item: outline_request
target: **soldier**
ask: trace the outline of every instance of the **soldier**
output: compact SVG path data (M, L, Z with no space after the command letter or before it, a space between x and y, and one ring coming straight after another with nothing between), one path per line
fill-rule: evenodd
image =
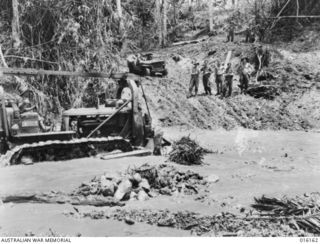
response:
M235 28L233 23L230 23L227 30L227 42L230 42L228 41L234 42L234 30Z
M254 20L250 20L248 24L246 25L245 30L245 42L248 43L253 43L255 39L255 35L254 31L255 27L253 21Z
M261 45L257 46L259 47L256 47L255 67L257 71L256 80L257 81L261 71L264 67L268 67L269 66L270 58L270 54L269 50Z
M135 68L137 64L137 59L136 55L131 54L131 56L130 54L127 58L127 65L129 69L130 74L131 73L134 73Z
M37 107L35 105L31 105L31 103L29 99L30 98L24 97L21 103L20 105L19 103L19 109L21 114L32 111Z
M203 71L203 84L206 96L207 95L212 95L211 90L210 83L209 81L212 71L208 64L208 60L205 60L202 68L201 69L202 73Z
M84 91L84 93L82 99L84 106L84 107L88 108L93 107L98 107L99 102L96 90L96 84L95 86L94 82L90 81L87 85L87 86Z
M140 61L143 61L142 55L139 53L136 55L136 61L137 59L136 64L137 65L138 65L142 62Z
M192 95L192 91L194 87L195 90L195 96L197 96L199 83L199 77L200 71L198 65L199 67L199 63L197 61L193 61L193 67L192 67L190 83L189 88L189 93L188 97L191 97Z
M222 92L222 80L223 72L221 67L220 66L220 62L218 61L217 60L214 66L215 75L215 79L217 91L216 95L220 95Z
M117 108L121 107L124 103L130 100L132 100L132 93L130 88L128 87L124 87L121 92L120 101L117 102L119 102L116 106ZM127 109L131 109L132 107L132 103L129 103L126 107Z
M245 42L248 43L250 42L251 43L255 42L254 41L254 34L251 26L248 25L246 28L245 33Z
M19 110L21 115L31 112L36 109L36 106L31 104L29 98L25 97L23 97L23 99L21 103L19 105ZM44 122L44 118L38 114L38 120L39 126L41 130L41 131L46 132L50 131L52 128L52 126L46 126Z
M223 92L223 96L225 97L227 92L228 92L228 96L231 96L232 94L233 77L232 66L231 68L231 63L229 63L228 62L227 67L225 71L224 79Z
M240 82L240 86L239 86L241 90L241 94L246 94L247 91L250 78L250 65L248 61L248 57L247 59L246 57L241 59L241 63L239 68Z
M260 45L256 47L255 48L256 55L255 60L255 68L258 70L263 68L264 67L268 67L270 62L270 53L267 47L262 47L264 46Z

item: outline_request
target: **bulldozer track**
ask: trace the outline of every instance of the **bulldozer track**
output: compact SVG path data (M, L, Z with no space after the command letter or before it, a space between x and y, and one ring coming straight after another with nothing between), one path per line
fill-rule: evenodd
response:
M101 138L82 138L70 140L63 141L57 140L46 141L28 144L18 145L14 147L3 155L0 156L0 166L6 166L20 164L23 157L27 157L32 160L32 163L46 161L54 161L67 160L85 157L93 156L100 152L108 152L116 150L120 150L124 152L132 151L133 148L129 140L127 140L121 137L103 137Z

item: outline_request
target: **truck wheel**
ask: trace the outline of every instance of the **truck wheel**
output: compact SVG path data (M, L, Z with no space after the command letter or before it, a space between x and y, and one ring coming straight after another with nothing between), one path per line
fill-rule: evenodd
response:
M146 68L144 73L146 77L147 76L150 76L151 74L151 72L149 68Z

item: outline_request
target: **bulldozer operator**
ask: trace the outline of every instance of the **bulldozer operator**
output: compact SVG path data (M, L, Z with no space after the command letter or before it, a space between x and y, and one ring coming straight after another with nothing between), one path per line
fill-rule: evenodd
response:
M22 100L18 105L20 116L28 115L26 114L33 112L37 109L36 105L33 105L30 101L30 97L33 93L30 89L23 91L20 95L22 99ZM38 115L39 128L40 128L42 132L47 132L51 130L52 128L52 126L46 126L44 122L44 118L41 116L36 112Z

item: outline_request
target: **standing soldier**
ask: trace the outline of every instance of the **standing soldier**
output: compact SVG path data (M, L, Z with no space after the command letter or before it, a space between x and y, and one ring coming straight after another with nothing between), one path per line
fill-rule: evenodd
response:
M255 38L254 35L255 35L254 33L254 29L255 27L253 22L252 20L246 25L245 30L245 42L247 43L251 42L249 43L253 43Z
M252 29L253 29L252 25L248 25L247 27L246 25L245 36L245 42L248 43L253 43L254 41L254 34Z
M231 22L228 27L227 30L227 42L232 41L230 42L234 42L234 28L235 30L234 24L235 23Z
M222 96L223 95L225 98L227 94L226 94L228 91L228 96L230 96L232 95L233 75L231 65L231 63L228 63L225 72L224 77L223 92Z
M239 70L240 80L240 84L241 94L246 94L247 91L250 78L250 64L248 62L248 58L244 57L246 58L241 59L241 62Z
M251 31L249 26L248 24L245 28L245 43L249 43L251 39L250 37Z
M223 73L220 66L220 62L218 61L217 60L214 66L215 75L215 79L217 91L216 95L220 95L222 91L222 77Z
M202 73L203 71L203 84L206 96L207 95L212 95L211 90L210 83L209 81L212 71L208 64L208 60L205 60L202 68L201 69Z
M256 48L255 66L256 70L257 70L256 81L257 83L260 73L264 67L268 67L270 62L270 53L268 49L267 48L260 45L260 46Z
M199 64L198 62L194 60L193 63L193 67L192 67L190 83L189 88L189 96L187 97L191 97L192 95L192 91L194 87L195 90L195 96L197 96L199 83L199 77L200 73Z

